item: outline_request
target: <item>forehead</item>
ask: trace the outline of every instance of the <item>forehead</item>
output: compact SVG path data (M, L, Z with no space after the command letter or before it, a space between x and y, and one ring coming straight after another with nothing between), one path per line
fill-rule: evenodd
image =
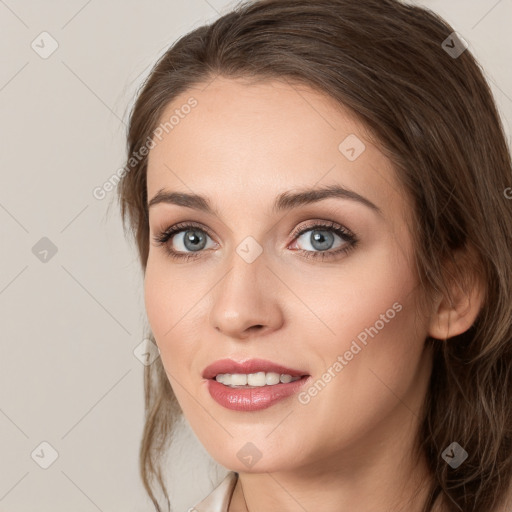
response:
M224 203L226 199L236 197L248 206L256 202L260 206L285 190L335 184L357 191L381 207L383 211L402 207L403 199L391 163L371 141L365 127L351 111L345 109L331 98L305 86L280 81L250 82L219 77L210 82L187 90L167 105L160 120L160 138L154 138L155 146L149 151L147 180L148 198L152 198L161 188L198 193Z

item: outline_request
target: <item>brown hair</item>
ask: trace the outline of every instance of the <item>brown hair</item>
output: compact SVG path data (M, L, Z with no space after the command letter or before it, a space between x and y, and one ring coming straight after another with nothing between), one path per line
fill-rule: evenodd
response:
M192 86L208 83L217 76L256 79L285 79L321 91L358 115L390 159L413 207L412 230L416 248L415 261L424 291L451 297L449 283L454 281L466 290L473 270L486 285L485 300L476 321L467 332L446 340L425 340L433 344L434 364L418 442L427 457L433 484L424 511L431 511L440 500L452 511L494 512L505 500L512 481L512 305L511 206L505 192L512 184L512 163L504 132L491 92L479 66L469 49L456 56L447 50L454 47L453 28L432 11L392 0L266 0L243 3L211 24L199 27L177 41L156 63L138 96L130 116L127 144L128 160L118 191L124 229L128 218L144 272L149 250L149 235L146 182L147 157L133 160L158 125L165 106ZM170 506L161 471L161 456L181 412L159 357L152 365L145 367L146 419L140 451L140 466L143 483L157 510L161 510L154 494L153 481L155 476ZM440 455L454 440L468 452L468 458L457 468L450 467ZM456 253L468 254L465 265L456 264L448 279L445 269Z

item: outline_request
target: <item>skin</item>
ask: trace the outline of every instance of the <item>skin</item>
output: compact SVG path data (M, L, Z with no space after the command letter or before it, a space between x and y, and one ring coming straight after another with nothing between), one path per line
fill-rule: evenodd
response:
M439 296L430 311L419 306L420 290L413 260L414 248L405 221L412 214L390 162L371 140L361 121L321 93L282 81L252 83L220 77L188 91L169 104L161 120L168 119L192 94L199 104L149 151L147 186L149 200L161 189L206 195L219 212L219 217L186 207L161 203L150 208L149 218L151 242L144 283L147 315L169 380L185 416L201 443L220 465L240 473L229 511L287 511L306 510L376 512L404 510L420 512L428 480L425 460L414 452L416 432L432 366L431 355L424 342L428 335L441 340L467 330L476 317L481 303L481 292L459 297L454 307ZM378 321L396 302L403 308L363 347L307 405L299 402L296 394L262 411L242 412L225 409L211 398L201 374L205 367L220 358L246 359L256 356L305 371L316 381L349 349L354 338ZM360 243L351 251L326 260L305 258L298 249L319 253L309 240L310 231L293 240L293 228L312 225L318 220L335 222L356 234ZM173 224L192 220L213 232L199 256L188 261L172 260L163 246L157 246L152 238ZM378 206L383 215L352 199L331 198L274 215L270 208L276 196L284 191L335 184L354 190ZM337 147L350 134L355 134L367 147L355 161L349 161ZM258 242L263 252L249 265L235 250L248 235ZM261 452L261 459L250 468L236 456L238 451L249 441ZM166 244L178 251L193 253L183 245L183 231ZM331 253L346 242L335 233Z

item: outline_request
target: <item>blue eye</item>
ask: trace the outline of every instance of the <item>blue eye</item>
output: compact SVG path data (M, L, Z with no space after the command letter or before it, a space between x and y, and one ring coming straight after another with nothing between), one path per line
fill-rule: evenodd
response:
M202 227L193 223L179 223L165 230L153 238L157 246L164 246L169 255L173 258L178 259L184 259L186 260L197 257L195 253L204 249L205 245L206 236L209 236L207 231ZM176 250L171 248L169 242L173 242L175 236L182 233L185 234L181 243L186 249L193 251L190 253Z
M317 222L295 231L292 236L294 241L298 241L305 233L312 232L303 243L308 243L313 249L297 249L305 258L318 258L322 260L335 257L347 253L357 245L358 240L352 232L342 226L330 221L322 223ZM212 237L209 231L197 223L185 222L174 225L155 236L154 240L157 246L164 246L166 251L171 258L186 261L190 259L199 257L205 248L207 239ZM185 235L177 242L184 247L178 250L171 247L175 237L181 234ZM329 250L336 235L342 241L335 250Z
M331 258L346 253L355 247L358 241L353 233L341 226L331 222L327 224L315 224L309 227L303 228L297 233L294 234L294 239L298 240L303 237L305 242L314 249L300 249L304 256L308 258L319 258L323 260L327 258ZM336 236L341 239L341 243L337 245L336 250L331 250ZM305 234L311 232L306 238Z

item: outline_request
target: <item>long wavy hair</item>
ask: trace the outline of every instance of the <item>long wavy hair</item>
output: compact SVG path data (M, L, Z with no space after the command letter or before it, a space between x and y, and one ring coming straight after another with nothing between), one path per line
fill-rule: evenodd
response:
M262 80L280 79L319 90L355 113L368 129L391 162L413 208L410 226L415 245L415 262L426 297L440 292L449 297L453 283L468 291L470 272L476 273L486 285L484 302L475 322L465 333L446 340L425 339L433 345L433 368L417 442L426 455L433 482L423 512L431 511L440 502L451 511L494 512L509 494L512 480L512 253L512 162L503 127L493 96L476 59L448 23L430 10L392 0L264 0L243 2L210 24L199 27L175 42L157 62L139 90L129 118L126 164L117 191L125 235L129 232L135 241L142 268L145 273L149 247L146 171L148 141L152 141L164 108L180 94L197 85L206 84L217 76ZM140 470L143 483L157 511L162 511L154 491L161 490L172 510L162 471L163 455L182 413L159 357L145 369L145 423L140 449ZM442 452L455 440L470 454L456 470L442 460ZM471 257L455 260L455 252Z

